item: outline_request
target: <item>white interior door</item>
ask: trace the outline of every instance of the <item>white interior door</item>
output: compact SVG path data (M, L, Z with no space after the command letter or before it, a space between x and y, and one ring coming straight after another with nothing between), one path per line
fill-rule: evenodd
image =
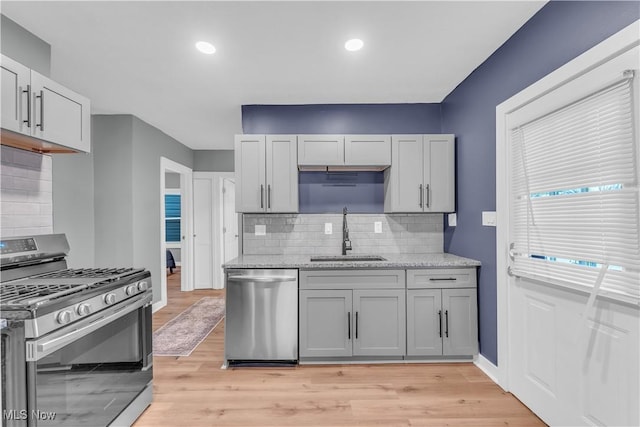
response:
M213 253L214 249L213 240L214 225L213 216L213 208L214 204L213 193L213 180L208 178L200 178L196 176L193 181L194 187L194 283L195 289L207 289L213 287L213 268L214 264Z
M597 425L640 426L640 313L637 296L640 283L637 265L638 242L637 233L639 210L637 169L640 159L635 162L635 176L629 180L617 178L618 162L611 173L619 187L597 177L611 160L586 168L582 157L616 156L615 144L628 138L635 147L630 158L638 155L637 115L635 119L636 133L625 131L611 137L600 137L615 115L602 110L610 103L618 108L622 103L598 99L593 110L597 120L606 119L606 124L598 123L598 132L579 133L595 122L584 110L561 116L567 105L586 105L592 94L611 89L628 75L622 72L638 63L638 47L617 57L605 49L594 61L590 72L584 73L587 61L581 57L571 79L567 66L556 78L553 74L498 107L498 196L498 259L499 317L499 367L507 367L502 384L549 425ZM592 209L572 208L593 199ZM603 240L599 245L588 240L594 232ZM625 50L622 40L615 40L612 48ZM589 145L595 140L606 149L598 150ZM591 221L598 209L602 222ZM629 221L628 228L615 228L624 221ZM631 35L637 40L637 25ZM622 150L619 159L629 158ZM528 135L517 142L519 133ZM627 127L632 118L622 120ZM636 105L639 89L635 86ZM593 179L604 184L591 184Z
M224 262L228 261L238 256L238 239L239 235L238 230L238 215L235 210L235 183L234 179L228 178L223 178L223 224L224 246Z

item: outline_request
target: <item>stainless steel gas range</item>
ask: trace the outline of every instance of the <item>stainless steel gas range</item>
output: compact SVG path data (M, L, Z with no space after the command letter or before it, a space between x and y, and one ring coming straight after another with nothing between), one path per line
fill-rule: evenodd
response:
M2 397L2 426L130 426L152 401L152 345L151 312L152 296L150 273L146 270L130 268L68 269L65 259L69 249L65 235L59 234L1 239L0 244L1 255L0 314Z

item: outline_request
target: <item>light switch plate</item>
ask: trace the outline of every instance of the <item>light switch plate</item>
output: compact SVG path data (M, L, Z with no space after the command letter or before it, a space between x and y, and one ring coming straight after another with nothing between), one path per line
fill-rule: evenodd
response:
M382 222L380 221L375 221L374 224L374 233L382 233Z
M455 213L451 213L449 214L448 215L448 226L453 227L457 226L457 214Z
M491 226L495 227L497 222L496 213L495 211L483 211L482 214L482 225L485 226Z
M332 223L325 223L324 226L324 234L329 235L333 234L332 233Z
M265 236L266 234L266 225L255 225L255 235L258 236Z

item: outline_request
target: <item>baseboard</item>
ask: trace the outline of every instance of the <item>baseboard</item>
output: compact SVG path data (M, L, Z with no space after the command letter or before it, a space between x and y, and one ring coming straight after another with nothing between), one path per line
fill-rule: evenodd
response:
M154 313L163 308L167 305L167 302L165 301L158 301L152 305L152 313Z
M501 387L507 391L499 381L500 373L498 367L495 365L481 354L480 353L474 361L474 364L480 369L493 381Z

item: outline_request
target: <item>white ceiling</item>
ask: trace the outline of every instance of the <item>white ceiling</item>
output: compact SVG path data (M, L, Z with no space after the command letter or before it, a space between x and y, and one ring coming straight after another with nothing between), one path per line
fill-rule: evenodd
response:
M325 1L245 2L193 1L129 1L15 2L2 0L0 12L52 45L51 78L91 99L93 114L132 114L158 128L193 149L232 149L234 134L242 133L240 106L245 104L390 103L408 103L439 102L544 5L545 1L375 1L335 2ZM194 42L207 39L217 47L217 53L209 56L195 51ZM355 37L363 39L366 46L359 52L347 52L343 47L345 40Z

